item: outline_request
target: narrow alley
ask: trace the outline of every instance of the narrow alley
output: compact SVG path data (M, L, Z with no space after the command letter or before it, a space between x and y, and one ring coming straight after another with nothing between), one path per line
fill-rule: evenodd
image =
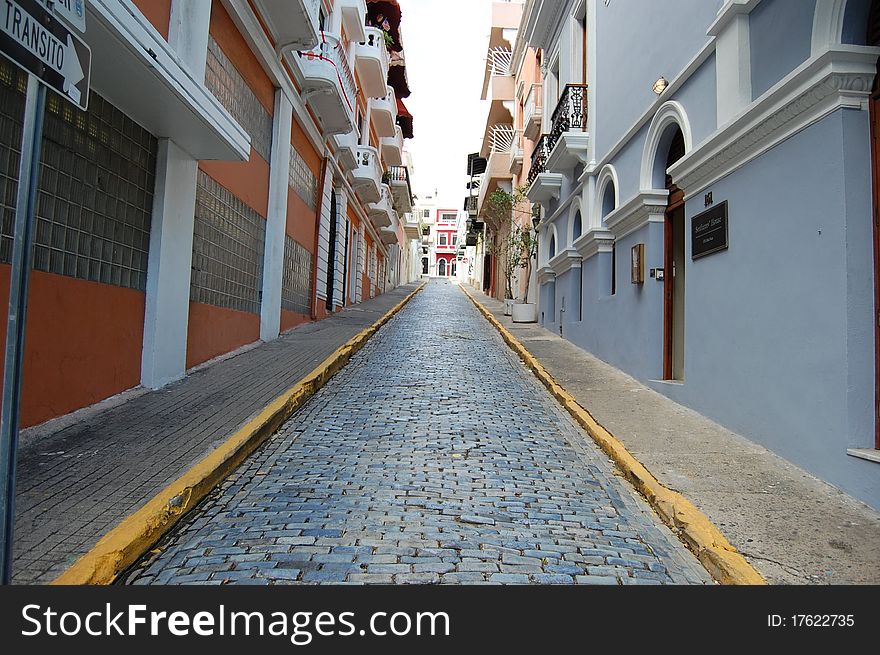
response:
M136 584L438 583L584 584L710 584L711 577L626 483L616 476L613 465L534 378L455 284L433 280L258 452L201 504L147 560L130 572L126 581ZM473 364L465 369L449 366L462 358Z

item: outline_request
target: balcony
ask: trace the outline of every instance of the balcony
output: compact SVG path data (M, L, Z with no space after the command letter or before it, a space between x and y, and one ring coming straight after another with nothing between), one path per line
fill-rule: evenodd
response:
M348 133L355 129L354 112L356 90L355 81L343 49L337 36L327 33L321 33L318 45L309 50L298 52L293 58L303 74L302 94L315 113L325 135Z
M386 245L392 245L399 242L398 230L399 226L399 218L396 212L392 210L391 213L391 223L389 226L381 227L379 231L380 240Z
M528 178L529 185L527 196L532 203L543 203L553 198L559 199L564 175L547 171L547 161L550 155L551 135L544 134L538 142L532 155L531 166Z
M469 196L465 198L464 211L468 212L470 217L475 217L478 212L478 204L477 206L478 196Z
M534 142L541 135L541 130L543 106L543 89L542 84L532 84L526 98L524 106L524 136Z
M314 48L318 43L319 32L318 21L320 0L255 0L255 4L261 17L277 47L279 53L290 50L306 50Z
M389 57L385 43L384 33L381 29L368 26L365 30L365 39L356 46L356 69L364 94L370 98L384 98L387 94L387 80L389 68Z
M375 148L368 146L359 146L357 166L352 172L352 185L361 201L367 203L378 203L381 199L381 173L378 153Z
M390 86L386 86L386 93L383 98L372 99L371 117L377 133L378 137L394 137L397 126L396 122L397 118L397 103L394 90Z
M403 165L403 135L402 130L399 126L395 126L395 136L391 137L382 137L381 144L382 157L386 166L394 167Z
M379 201L368 205L368 211L371 221L375 227L379 228L391 225L391 212L393 211L391 191L387 184L383 184L380 193L381 196Z
M365 0L341 0L341 6L342 24L348 38L351 42L360 42L366 39L365 29L366 15L367 12L366 7Z
M559 173L568 171L578 164L585 164L588 160L589 135L587 131L587 86L570 84L565 89L552 117L552 128L550 134L551 144L547 164L548 170Z
M497 124L490 127L487 137L488 141L489 155L487 161L487 167L483 181L480 186L477 204L478 208L482 207L486 197L498 187L498 181L512 183L512 176L510 172L510 152L516 136L516 132L511 124Z
M509 167L509 172L514 176L518 175L522 172L524 155L522 147L522 143L521 139L522 135L522 131L516 131L514 138L509 151L510 158Z
M404 223L403 221L404 233L407 238L411 240L418 240L421 236L419 220L410 213L406 213Z
M347 133L334 135L333 138L337 160L341 167L347 171L353 170L357 165L358 143L358 135L356 129Z
M390 185L395 209L401 214L406 214L412 212L412 195L409 171L407 167L401 166L394 166L389 171Z

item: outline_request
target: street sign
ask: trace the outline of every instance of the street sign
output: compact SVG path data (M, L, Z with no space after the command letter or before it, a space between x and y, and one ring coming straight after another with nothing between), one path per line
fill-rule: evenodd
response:
M83 110L87 109L89 92L91 52L88 46L60 21L56 19L36 0L3 0L0 4L0 51L21 68L35 76L46 85Z
M86 29L86 0L36 0L48 10L64 20L70 26L81 33L85 33Z

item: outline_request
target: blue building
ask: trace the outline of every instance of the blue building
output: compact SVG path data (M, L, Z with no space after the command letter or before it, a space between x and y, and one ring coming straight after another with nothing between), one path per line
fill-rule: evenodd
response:
M880 443L878 439L878 268L876 227L878 154L871 137L879 125L876 77L880 46L880 0L528 0L519 34L522 44L541 49L544 95L541 140L533 155L528 197L541 206L541 247L538 270L539 318L543 325L678 402L759 443L874 507L880 507Z

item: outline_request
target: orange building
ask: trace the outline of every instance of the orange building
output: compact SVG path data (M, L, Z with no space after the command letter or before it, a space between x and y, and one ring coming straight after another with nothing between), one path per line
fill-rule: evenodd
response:
M412 119L401 101L409 95L397 1L311 0L232 2L217 0L138 0L122 3L95 0L88 5L86 41L93 51L90 103L84 113L51 93L47 107L26 340L21 426L33 426L138 386L157 388L183 377L190 368L382 293L409 278L400 272L401 252L410 249L401 216L411 211L409 170L404 165L404 138L412 138ZM26 75L6 60L0 63L0 177L3 218L0 246L0 302L7 302Z

